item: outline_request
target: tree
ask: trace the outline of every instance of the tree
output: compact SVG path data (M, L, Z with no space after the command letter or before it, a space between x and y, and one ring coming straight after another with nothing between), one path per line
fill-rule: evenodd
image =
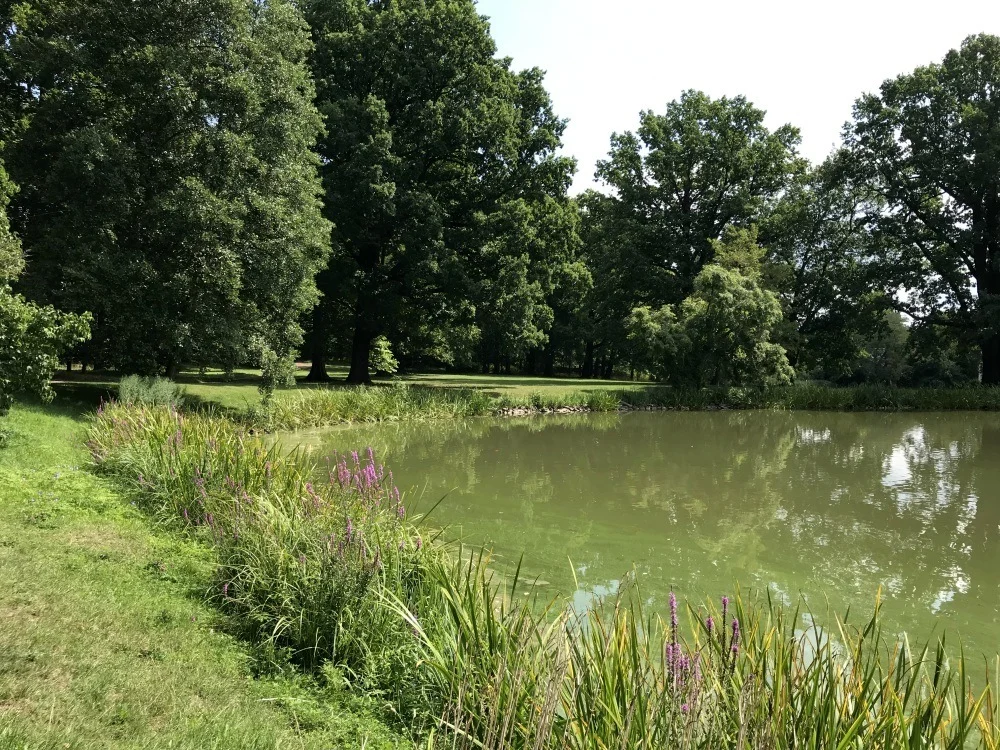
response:
M58 365L61 354L68 348L84 340L89 334L89 317L62 314L50 307L40 307L25 301L22 297L11 292L10 285L24 267L22 252L17 238L10 230L6 209L12 189L2 165L0 168L0 417L6 416L13 402L14 394L27 393L49 400L53 395L49 382Z
M880 325L889 300L875 282L877 253L867 216L882 203L865 183L852 179L849 154L839 151L819 166L799 175L761 226L761 241L770 251L763 270L765 286L778 293L782 303L784 321L778 337L795 369L833 379L845 377L854 372L862 355L860 347L863 336Z
M597 175L613 190L606 221L616 240L621 276L636 302L655 306L677 302L690 292L695 276L713 259L714 243L729 226L749 226L765 215L796 173L803 171L805 163L797 156L798 130L786 124L771 133L763 123L765 113L740 97L713 100L701 92L686 91L678 101L671 102L663 115L643 111L638 132L613 135L610 157L598 165Z
M327 133L320 143L327 216L336 223L331 270L318 278L324 296L313 317L311 380L326 380L325 357L331 328L343 326L351 335L349 383L368 382L370 342L401 321L423 318L422 325L443 328L470 311L460 300L468 298L478 259L498 252L492 216L520 200L532 204L565 194L574 164L554 155L565 124L553 114L540 71L512 72L509 60L497 60L487 21L477 14L473 0L311 0L305 4L316 44L311 64L317 84L318 105L327 122ZM518 264L493 259L517 273Z
M692 386L731 386L788 384L794 375L782 347L771 340L782 318L781 305L776 295L761 285L761 267L765 251L757 244L757 228L728 230L723 241L714 241L714 262L705 266L695 279L692 294L678 305L667 305L655 311L646 305L636 308L629 317L630 338L653 373L665 381Z
M298 320L315 298L314 276L328 252L328 226L321 216L316 157L311 149L321 128L306 60L311 44L303 19L290 0L138 0L35 0L14 5L7 74L24 94L24 127L9 147L9 167L21 190L11 214L31 259L20 287L32 297L70 311L94 311L94 338L84 355L95 363L130 371L175 371L182 362L235 364L271 351L283 356L300 338Z
M629 360L637 351L627 343L628 317L634 308L646 306L652 310L679 303L691 293L696 276L713 260L714 244L730 226L745 227L763 221L795 177L805 171L805 162L797 155L798 131L787 124L771 132L764 124L764 113L742 97L715 99L696 91L688 91L667 106L665 114L642 111L638 131L613 135L608 159L598 164L597 176L610 188L610 196L594 192L582 197L585 256L594 276L594 289L588 305L590 326L582 371L585 378L599 373L609 376L620 359Z
M979 341L983 383L1000 385L1000 95L1000 36L980 35L967 38L959 49L949 52L941 64L932 64L883 83L879 94L866 95L856 103L853 122L847 130L847 140L856 160L858 177L865 180L882 195L886 207L870 217L880 238L882 283L896 308L922 323L950 328L959 336L971 334Z

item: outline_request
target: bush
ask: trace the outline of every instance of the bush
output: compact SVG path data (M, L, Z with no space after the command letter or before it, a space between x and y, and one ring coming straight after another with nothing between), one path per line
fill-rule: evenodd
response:
M369 367L377 373L388 375L395 374L398 370L399 364L392 350L390 341L384 336L379 336L373 340L369 357Z
M146 406L169 406L178 407L183 404L184 396L182 388L169 379L160 377L143 377L135 375L130 375L121 379L118 388L118 400L125 405L133 406L137 405Z

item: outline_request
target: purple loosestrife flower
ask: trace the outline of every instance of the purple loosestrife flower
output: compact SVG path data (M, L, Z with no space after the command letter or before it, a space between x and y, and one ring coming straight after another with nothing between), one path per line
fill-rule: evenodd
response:
M672 590L669 595L669 602L671 622L671 640L675 645L678 641L678 626L677 605L677 601L675 593Z
M351 518L348 517L346 525L346 535L348 543L352 542L353 532L353 524Z
M726 649L726 635L725 631L729 601L729 596L722 596L722 615L720 632L720 636L723 649Z
M706 626L709 638L712 636L714 628L714 622L713 618L710 614L706 620Z
M228 599L229 597L228 590L229 592L229 584L227 581L224 585L222 590L223 598Z
M739 650L740 628L738 620L734 619L732 623L732 634L731 651L734 661L738 654Z
M397 512L399 520L403 520L405 517L405 508L403 505L399 505Z
M417 536L415 543L416 549L419 550L422 548L422 540L420 536Z

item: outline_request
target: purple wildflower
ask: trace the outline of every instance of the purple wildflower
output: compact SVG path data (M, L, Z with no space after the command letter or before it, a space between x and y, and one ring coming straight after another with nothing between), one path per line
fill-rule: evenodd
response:
M671 591L669 595L669 602L671 622L671 641L676 644L679 641L677 637L678 633L677 600L673 591Z
M720 633L723 649L726 649L726 639L725 626L727 619L727 614L729 602L729 596L722 596L722 615Z
M229 589L229 584L227 581L224 585L222 590L223 598L228 599L229 597L228 593Z
M739 650L740 628L738 620L734 619L732 623L732 631L731 652L734 659L738 654Z

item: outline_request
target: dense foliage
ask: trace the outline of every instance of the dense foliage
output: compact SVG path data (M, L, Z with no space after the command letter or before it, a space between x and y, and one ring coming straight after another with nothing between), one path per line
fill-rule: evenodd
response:
M904 290L892 303L921 324L949 328L954 339L975 345L981 350L983 382L1000 385L1000 104L995 93L1000 82L1000 38L982 35L968 38L959 50L950 51L942 63L925 66L883 84L879 95L867 95L858 101L848 142L856 161L857 172L879 193L885 207L869 215L873 226L873 250L877 252L878 281L887 291Z
M91 311L94 317L92 342L77 355L95 365L139 372L174 371L182 364L216 362L230 365L251 359L267 348L283 354L300 342L299 316L315 300L314 278L328 252L328 227L321 217L314 145L322 123L313 103L313 87L305 61L310 48L308 30L293 4L280 0L257 4L239 0L167 0L159 3L110 0L40 0L14 4L6 41L5 78L15 84L17 120L6 135L8 168L20 188L10 216L31 257L20 287L34 299L74 312Z
M0 165L0 417L6 416L16 394L32 394L46 399L52 396L49 382L60 361L60 356L70 347L86 339L89 334L89 315L79 316L61 313L50 307L36 305L13 293L10 286L20 273L24 265L22 251L17 237L11 232L6 211L9 195L12 190L3 167Z
M31 0L0 5L0 133L9 169L20 188L9 215L30 259L15 289L33 302L93 316L94 339L71 353L75 362L127 372L170 375L182 365L261 366L268 394L294 376L292 353L311 359L310 380L328 381L328 364L347 361L352 384L420 367L666 381L679 385L766 386L804 378L828 382L952 386L1000 382L1000 118L993 92L1000 83L1000 38L972 36L943 60L894 79L859 99L841 146L818 166L801 158L794 125L766 126L764 110L743 98L686 91L659 111L643 111L635 131L614 134L596 173L601 189L569 196L575 163L560 152L566 122L556 114L539 69L517 70L498 50L473 0L166 0ZM719 258L736 236L751 267Z
M677 305L667 305L653 312L647 305L634 309L629 319L629 334L635 354L646 357L646 368L665 382L694 386L718 386L777 385L790 383L794 373L781 346L771 340L783 316L777 294L763 287L761 264L764 250L757 244L757 231L731 229L723 240L713 242L713 262L704 266L695 278L692 293Z
M488 355L499 349L514 354L540 344L551 315L543 311L550 255L571 256L574 226L565 197L573 162L554 155L565 124L553 114L540 70L514 72L508 60L498 59L488 26L471 2L408 0L369 3L365 0L313 0L305 5L316 43L312 61L320 110L326 119L327 133L319 143L327 215L335 222L333 259L319 281L324 297L313 318L313 380L325 380L325 359L332 335L349 340L350 382L368 382L371 342L386 333L407 344L411 338L434 341L452 359L456 342L442 330L454 326L477 327L465 339Z

